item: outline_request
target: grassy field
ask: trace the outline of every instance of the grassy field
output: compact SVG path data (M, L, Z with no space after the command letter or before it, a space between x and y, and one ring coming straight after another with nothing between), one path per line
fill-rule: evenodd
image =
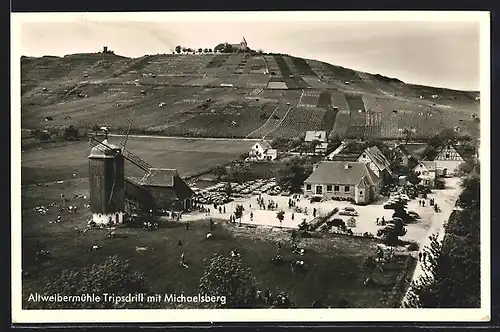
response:
M193 222L187 232L183 224L163 221L157 231L149 232L131 228L119 228L115 239L107 239L105 231L92 230L82 235L76 235L74 227L84 228L91 214L83 206L87 200L75 200L64 204L79 206L79 214L68 216L67 210L62 212L51 210L44 216L32 210L35 206L58 202L61 193L70 198L77 194L87 194L87 179L78 179L59 184L51 184L46 187L24 186L22 190L22 201L23 270L30 275L23 279L23 299L25 306L27 295L32 292L40 292L47 281L64 269L78 269L101 262L111 255L116 254L130 262L133 269L144 273L151 287L151 291L159 293L174 292L196 293L200 278L204 270L203 259L217 252L228 256L230 249L239 248L244 264L251 267L258 284L263 289L286 291L298 307L309 307L313 301L320 301L325 305L335 307L343 297L347 298L349 306L369 308L390 306L399 301L401 294L392 290L397 278L405 267L403 259L386 265L385 272L376 271L373 276L378 285L370 289L363 286L364 275L361 271L361 265L367 255L374 253L376 243L370 240L326 235L304 239L301 244L307 251L303 259L308 266L306 274L292 274L288 264L277 266L271 265L270 260L276 253L276 241L281 241L284 245L282 253L286 261L293 259L290 248L290 234L284 231L258 230L221 224L216 227L213 240L206 240L204 237L209 228L205 221ZM37 238L42 241L46 250L51 252L52 260L41 264L36 264L33 259ZM177 262L183 252L190 269L180 269ZM58 214L62 215L62 223L50 225L49 220L55 219ZM90 253L89 249L96 244L103 247ZM147 251L135 251L136 247L147 247ZM177 246L178 239L183 242L183 246Z
M127 143L127 148L134 153L142 158L154 167L163 168L176 168L182 177L191 176L219 165L225 164L237 158L243 153L247 152L252 144L250 141L208 140L156 138L150 137L142 138L130 137ZM46 182L76 178L83 178L88 176L88 157L90 150L89 141L46 143L41 145L41 149L38 149L38 143L24 139L21 165L21 175L23 184ZM138 177L144 174L136 166L126 163L126 175L132 177ZM120 137L113 137L109 140L118 144Z

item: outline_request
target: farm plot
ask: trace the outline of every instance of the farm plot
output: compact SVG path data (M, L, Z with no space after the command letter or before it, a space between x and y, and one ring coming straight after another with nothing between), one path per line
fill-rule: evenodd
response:
M323 109L313 108L315 109L307 109L294 107L291 108L286 116L277 128L266 136L267 139L273 139L277 137L288 138L294 138L299 137L307 131L320 130L322 126L324 116L326 111Z
M345 133L346 138L364 138L366 127L366 112L363 110L350 110L350 122L348 127Z
M208 68L216 68L220 67L229 59L230 55L228 54L220 54L216 55L210 60L206 66Z
M300 89L309 88L309 86L306 82L301 79L301 77L293 72L285 60L286 57L281 56L277 55L273 55L274 59L278 66L288 89Z
M349 126L350 122L350 113L348 112L343 112L339 111L336 116L333 129L330 135L330 137L337 135L341 137L345 136L346 131Z
M162 74L167 74L171 73L179 67L181 62L189 58L185 56L179 55L158 55L154 56L150 56L148 59L146 67L145 65L143 72L144 71L155 73L158 78Z
M282 58L291 72L293 76L300 76L301 74L299 70L295 67L295 63L290 56L283 56L280 58Z
M368 139L378 138L382 135L381 131L382 127L382 115L383 109L378 103L375 97L367 94L363 94L363 100L364 106L366 110L366 125L365 138Z
M319 97L320 93L319 91L313 91L303 90L302 94L298 103L298 106L305 107L316 107L319 101Z
M217 80L218 79L213 77L209 77L207 78L194 78L189 80L182 83L183 85L196 86L210 86L214 84Z
M176 136L209 137L234 138L243 138L260 126L264 124L265 119L261 118L262 114L270 113L275 106L271 104L245 103L238 103L234 102L223 106L215 107L188 120L176 127L171 127L168 134Z
M289 107L283 104L279 104L275 108L269 116L269 117L263 125L254 131L247 135L247 138L263 138L270 133L276 129L286 115Z
M319 78L316 76L301 76L303 81L307 83L311 88L316 89L331 89L332 87L333 86L323 81Z
M356 112L360 110L365 111L365 109L362 97L361 95L347 94L345 96L348 104L351 111L356 111Z
M267 67L272 78L273 77L282 77L283 75L281 72L279 67L274 57L273 56L269 56L265 55L267 56L263 56L264 59Z
M455 124L460 122L457 120L456 122L452 119L457 119L456 115L445 117L442 111L417 104L404 102L396 99L377 98L377 101L385 111L382 114L383 127L382 132L382 137L389 138L402 137L405 133L405 129L411 131L414 137L428 137L437 133L446 128L454 128Z
M269 81L269 77L266 75L253 74L249 74L247 75L241 75L237 80L235 83L235 86L253 89L254 88L266 88L267 85Z
M188 55L186 59L180 63L179 69L182 73L189 74L199 74L202 69L206 67L208 63L212 62L212 56L196 55Z
M350 81L356 82L360 80L359 76L358 76L354 70L348 69L340 66L336 66L326 63L322 63L322 64L325 68L325 73L333 78L342 82L347 81L352 82Z
M267 85L266 89L287 90L285 89L288 89L287 84L284 82L274 81L270 81Z
M329 92L327 91L322 91L319 95L317 103L317 105L315 105L319 108L323 108L328 109L326 108L331 108L332 104L331 103L331 96Z
M284 93L283 91L269 90L261 90L261 94L260 92L256 97L257 99L258 97L261 102L273 102L278 103L282 97Z
M263 57L261 56L252 56L247 63L247 64L243 70L244 73L259 74L265 72L267 69L266 63Z
M382 112L376 112L371 110L367 110L369 111L366 111L366 120L365 139L372 139L379 138L381 137L382 123Z
M338 111L333 109L334 108L326 108L326 111L323 120L321 130L323 130L327 132L327 134L331 133L333 131Z
M311 76L317 76L305 59L301 58L291 57L291 59L296 69L300 75Z
M332 106L337 108L338 109L340 113L346 112L349 113L350 109L349 105L346 98L345 94L341 92L333 92L331 93L332 99Z

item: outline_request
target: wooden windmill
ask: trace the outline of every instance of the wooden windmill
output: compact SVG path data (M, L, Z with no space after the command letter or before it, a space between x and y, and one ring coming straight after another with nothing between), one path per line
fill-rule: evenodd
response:
M90 137L89 142L92 147L96 147L101 148L104 150L113 150L117 151L125 159L143 171L145 175L149 173L152 166L141 158L130 151L126 147L131 126L133 121L132 119L136 111L132 110L127 120L127 125L126 130L120 142L120 146L117 150L117 147L111 144L107 143L108 133L109 129L106 127L101 127L101 129L105 134L105 142L99 140L94 137ZM115 185L117 178L116 178L118 173L116 168L116 164L114 164L114 178L109 198L109 204L112 200L115 190Z

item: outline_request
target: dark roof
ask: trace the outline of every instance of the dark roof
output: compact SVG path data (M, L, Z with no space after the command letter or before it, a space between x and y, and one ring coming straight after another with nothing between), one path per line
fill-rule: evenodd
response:
M175 191L178 198L182 199L190 197L193 193L193 191L179 175L176 169L165 169L151 168L149 172L141 179L139 183L141 186L173 188Z
M406 144L402 144L399 146L402 146L413 156L418 159L420 159L427 153L428 149L428 148L427 144L423 143L410 143Z
M264 150L269 149L273 148L272 147L270 143L266 141L262 140L257 143L260 144Z
M367 148L364 152L369 156L372 161L377 167L380 171L387 170L389 174L392 174L391 170L389 169L390 163L385 156L380 150L377 146L372 146Z
M337 184L346 185L357 185L365 176L368 183L373 184L379 179L363 162L346 162L324 161L318 164L315 170L305 181L305 183ZM346 169L346 164L350 167Z
M153 186L174 187L174 177L178 175L177 170L173 169L165 169L151 168L147 174L139 181L139 184L145 186Z

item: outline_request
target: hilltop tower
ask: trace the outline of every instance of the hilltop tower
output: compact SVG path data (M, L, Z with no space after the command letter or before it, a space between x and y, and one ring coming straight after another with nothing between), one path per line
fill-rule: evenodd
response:
M99 225L110 225L123 223L123 216L125 208L125 195L124 162L124 158L119 147L108 142L107 131L106 136L103 142L93 147L89 156L89 178L90 200L92 215L92 220Z

